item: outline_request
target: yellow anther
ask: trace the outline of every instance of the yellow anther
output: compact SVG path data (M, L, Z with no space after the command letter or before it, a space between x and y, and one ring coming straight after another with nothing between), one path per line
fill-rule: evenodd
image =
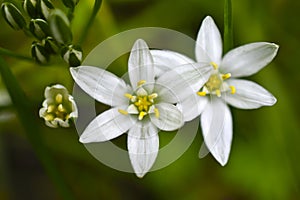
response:
M53 105L49 105L47 109L47 112L50 113L54 111L55 110L55 106Z
M236 88L233 86L229 86L229 87L231 90L231 94L235 94L236 92Z
M53 121L54 120L54 116L52 114L48 114L43 118L48 121Z
M137 84L137 86L140 86L146 83L146 80L140 80Z
M124 115L127 115L129 113L127 111L120 109L118 109L118 112Z
M57 108L59 110L57 111L64 112L66 111L62 104L59 104Z
M158 118L159 118L160 114L158 109L156 108L154 108L155 117Z
M203 92L198 92L196 93L200 96L206 96L206 92L202 91Z
M147 116L147 113L142 111L142 112L139 113L138 119L141 120L143 119L146 114Z
M231 74L229 73L225 73L227 74L222 74L222 79L225 80L231 77Z
M133 97L131 94L125 93L124 96L131 100Z
M63 100L63 96L61 94L57 94L55 98L56 103L61 104Z
M216 71L218 69L218 65L214 62L210 62L210 63L213 67Z
M148 96L149 100L152 100L158 97L158 94L156 93L152 93L152 94Z
M217 90L215 90L216 95L219 97L221 97L221 92L218 88Z

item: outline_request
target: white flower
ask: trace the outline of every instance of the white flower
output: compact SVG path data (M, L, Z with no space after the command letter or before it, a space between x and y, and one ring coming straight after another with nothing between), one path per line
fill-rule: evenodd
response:
M139 39L135 43L131 51L128 63L128 69L130 85L127 85L123 80L111 73L100 68L89 66L80 66L75 68L71 68L71 73L75 81L85 92L98 101L111 106L112 108L102 113L93 120L86 128L80 137L80 142L84 143L108 141L119 136L128 131L127 146L131 163L135 172L138 177L143 177L151 168L157 156L159 149L159 143L158 130L172 131L180 128L184 122L183 117L181 112L174 104L190 95L188 91L188 86L186 82L177 71L171 71L156 79L155 76L155 69L152 56L147 45L143 40ZM208 66L201 69L198 74L193 73L196 81L203 85L209 76L210 67ZM186 74L196 70L201 66L190 64L182 67L180 73Z
M73 98L68 92L66 88L59 84L57 84L50 87L46 87L44 94L45 95L45 99L43 103L43 107L39 110L39 116L45 120L45 124L50 127L53 128L58 128L59 126L64 127L68 127L70 126L69 121L70 119L77 118L78 116L78 112L77 107Z
M198 104L193 106L189 99L182 102L181 107L184 115L185 121L191 120L202 113L201 118L201 125L205 143L208 149L220 164L224 165L227 163L230 151L232 138L232 119L230 110L226 104L243 109L254 109L263 106L271 106L276 103L276 98L261 86L251 81L238 79L240 77L249 76L257 72L269 63L277 55L278 45L271 43L263 42L253 43L241 46L230 51L222 58L222 40L219 31L212 18L208 16L204 20L200 28L197 38L195 52L197 62L202 62L209 63L213 68L209 79L202 88L197 88L198 100ZM150 52L153 54L154 61L162 70L168 66L174 66L194 62L185 56L171 51L164 51L154 50Z

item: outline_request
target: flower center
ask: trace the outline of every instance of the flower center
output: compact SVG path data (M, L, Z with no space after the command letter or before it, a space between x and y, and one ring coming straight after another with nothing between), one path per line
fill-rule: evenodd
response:
M230 86L224 81L232 76L231 75L230 73L224 74L220 73L218 69L218 65L216 63L212 62L211 63L212 67L213 65L214 70L213 72L206 83L205 84L202 90L196 93L200 96L206 96L206 94L213 94L219 96L217 97L221 97L221 94L222 92L231 91L231 94L234 94L235 92L236 91L234 86Z
M52 121L56 118L62 119L64 121L70 118L70 116L67 109L63 104L63 95L58 93L55 97L55 98L53 103L48 105L47 109L47 113L45 117L46 120L48 121Z
M130 104L126 110L119 109L118 111L122 114L126 115L129 114L137 114L139 120L142 120L147 114L154 113L157 118L159 118L159 111L155 106L155 100L158 96L157 93L153 93L149 94L148 93L142 86L147 81L142 80L138 82L139 89L138 87L137 91L133 94L129 94L127 93L123 95L128 98L130 100Z

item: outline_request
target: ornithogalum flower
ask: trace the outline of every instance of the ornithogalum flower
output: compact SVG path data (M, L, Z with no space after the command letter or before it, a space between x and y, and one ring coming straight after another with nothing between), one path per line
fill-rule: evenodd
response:
M135 172L138 177L142 177L150 170L156 159L159 149L159 141L158 130L171 131L180 128L184 122L182 112L174 105L181 100L192 94L188 92L188 87L185 80L181 78L181 74L192 74L196 76L193 80L196 80L198 84L203 85L209 76L210 66L204 67L196 73L191 73L191 71L195 71L200 67L192 64L183 67L181 72L175 71L171 71L157 78L155 76L155 67L153 63L153 58L147 45L143 40L139 39L135 43L131 51L128 62L128 69L130 84L128 84L122 79L107 71L100 68L89 66L80 66L75 68L71 68L71 73L74 80L85 92L98 101L111 106L111 108L97 116L86 128L80 137L80 142L84 143L99 142L107 141L117 137L128 131L127 146L131 163Z
M195 50L196 62L201 62L210 64L213 69L208 80L203 87L195 89L198 96L198 104L192 106L189 99L182 102L181 106L186 122L201 114L201 123L202 131L205 143L208 149L220 164L224 165L227 163L230 151L232 139L232 118L230 110L227 104L242 109L254 109L263 106L271 106L276 103L276 98L261 86L251 81L238 79L238 78L251 75L257 72L273 60L277 53L278 45L272 43L262 42L252 43L238 47L230 51L222 58L222 40L219 31L212 18L208 16L203 21L197 37ZM152 53L156 64L163 67L181 65L187 63L195 62L185 56L175 52L167 51L153 50ZM188 76L185 80L189 81Z
M50 127L52 128L65 127L69 127L70 125L70 120L78 117L78 112L77 107L73 98L69 93L67 89L62 85L58 84L57 84L50 87L46 87L44 94L45 95L45 99L43 103L43 107L39 110L39 116L45 120L45 124Z

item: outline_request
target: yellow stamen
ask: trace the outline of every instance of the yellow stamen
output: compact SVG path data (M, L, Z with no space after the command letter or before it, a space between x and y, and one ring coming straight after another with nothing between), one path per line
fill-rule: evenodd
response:
M55 98L56 103L61 104L63 100L63 96L61 94L57 94Z
M137 84L137 86L140 86L146 83L146 80L140 80Z
M146 114L147 116L147 113L142 111L142 112L139 113L138 119L141 120L143 119Z
M57 111L64 112L66 111L62 104L59 104L57 108L59 110Z
M218 69L218 65L214 62L210 62L210 63L213 67L216 71Z
M154 108L155 117L158 118L159 118L160 114L158 109L156 108Z
M156 93L154 93L148 96L149 100L153 100L153 99L157 98L158 94Z
M215 90L216 95L219 97L221 97L221 92L218 88L217 90Z
M127 111L120 109L118 109L118 112L124 115L127 115L129 113Z
M131 100L133 97L131 94L125 93L124 96Z
M54 120L54 116L51 114L47 114L44 118L45 120L50 121Z
M47 109L47 112L50 113L54 111L55 110L55 106L53 105L49 105Z
M236 88L233 86L229 86L229 87L231 90L231 94L235 94L236 92Z
M196 93L200 96L206 96L206 92L202 91L203 92L198 92Z
M222 77L223 80L225 80L231 77L231 74L229 73L225 74L223 74Z

